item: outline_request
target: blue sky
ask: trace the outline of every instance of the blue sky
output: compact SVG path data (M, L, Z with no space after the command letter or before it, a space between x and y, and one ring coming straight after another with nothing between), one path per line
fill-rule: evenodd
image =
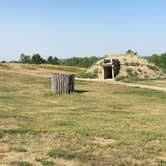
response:
M31 54L39 53L44 57L51 56L57 56L60 58L64 58L76 56L102 56L106 54L122 53L131 48L136 51L145 56L157 53L166 52L166 0L85 0L0 0L0 60L10 60L19 59L20 53Z

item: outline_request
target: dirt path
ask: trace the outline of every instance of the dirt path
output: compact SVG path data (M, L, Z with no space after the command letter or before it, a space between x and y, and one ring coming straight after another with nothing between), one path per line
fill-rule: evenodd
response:
M126 86L129 87L135 87L148 89L160 91L166 92L166 88L162 87L154 86L145 85L133 83L128 83L112 80L102 80L94 79L90 79L76 78L76 80L86 81L95 82L103 83L107 84L120 85Z
M119 85L130 87L133 87L142 88L154 90L166 92L166 88L162 87L154 86L145 85L133 83L128 83L117 81L111 79L105 80L93 79L77 78L75 79L77 80L84 81L95 82L102 83L106 84ZM30 73L17 71L5 70L1 69L3 70L0 69L0 72L13 73L28 75L38 77L44 77L48 78L52 76L46 75L45 75Z

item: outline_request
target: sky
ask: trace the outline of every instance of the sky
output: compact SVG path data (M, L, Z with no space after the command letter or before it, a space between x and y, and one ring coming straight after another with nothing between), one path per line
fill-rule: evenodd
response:
M140 55L147 56L157 53L166 52L166 0L0 0L0 60L18 60L21 53L24 53L30 55L37 53L41 54L45 58L49 56L56 56L60 58L66 58L76 56L80 57L87 56L101 56L113 54L124 53L126 50L131 49L138 52Z

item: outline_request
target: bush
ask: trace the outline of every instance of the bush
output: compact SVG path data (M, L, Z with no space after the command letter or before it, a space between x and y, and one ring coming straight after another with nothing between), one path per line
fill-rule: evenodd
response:
M116 81L120 81L126 79L126 77L124 76L118 76L120 77L116 77Z
M138 78L136 77L140 74L138 72L134 71L130 68L129 67L126 71L131 78Z
M126 71L128 74L128 75L132 76L133 74L133 70L131 68L127 68Z

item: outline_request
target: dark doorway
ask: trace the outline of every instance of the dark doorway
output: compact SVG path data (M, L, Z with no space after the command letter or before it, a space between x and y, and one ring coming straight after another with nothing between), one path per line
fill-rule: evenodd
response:
M108 67L104 67L104 79L112 79L112 67L110 66Z
M115 77L119 74L120 70L120 61L117 59L113 59L112 62L113 60L114 70L113 68L114 72L114 77Z

